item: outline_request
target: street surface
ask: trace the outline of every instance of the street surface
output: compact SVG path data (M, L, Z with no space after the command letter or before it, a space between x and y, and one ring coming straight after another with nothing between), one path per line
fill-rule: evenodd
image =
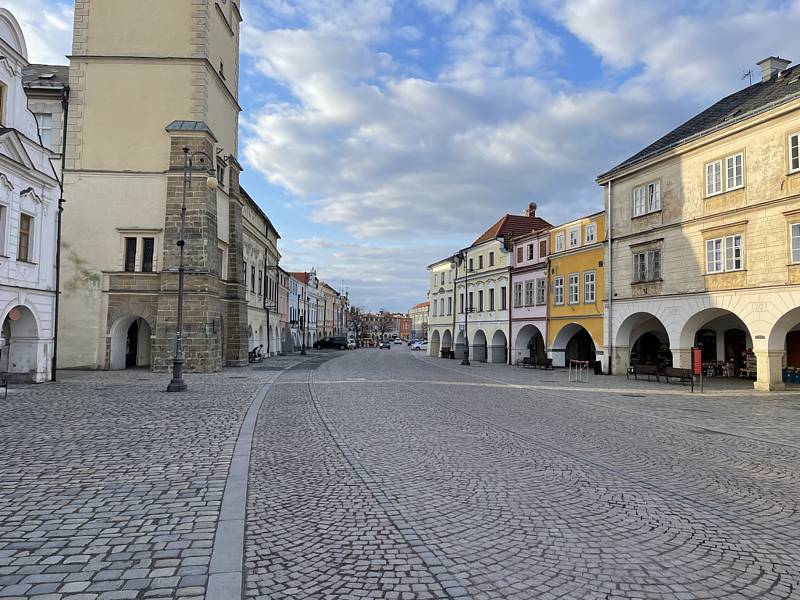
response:
M226 550L220 517L234 449L258 390L265 391L253 432L246 503L242 585L246 598L525 599L580 598L727 599L800 597L800 394L764 395L724 390L699 397L678 386L594 376L585 384L568 383L566 372L525 370L497 365L464 366L394 346L391 350L368 349L272 359L250 368L189 378L188 394L164 394L167 376L138 371L119 373L65 373L58 384L14 388L4 402L0 424L0 598L59 600L217 599L208 588L213 553Z

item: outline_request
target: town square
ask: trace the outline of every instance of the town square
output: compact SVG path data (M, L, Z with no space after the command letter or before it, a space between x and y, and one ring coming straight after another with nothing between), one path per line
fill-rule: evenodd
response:
M571 0L0 0L0 600L249 600L320 599L449 600L800 599L800 64L800 2Z

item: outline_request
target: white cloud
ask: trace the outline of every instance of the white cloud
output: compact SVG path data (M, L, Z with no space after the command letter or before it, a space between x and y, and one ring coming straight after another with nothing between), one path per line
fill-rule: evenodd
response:
M30 62L34 63L55 64L67 64L66 55L70 54L72 38L73 6L72 2L48 2L44 0L4 0L3 6L9 10L18 20L22 28L26 41Z

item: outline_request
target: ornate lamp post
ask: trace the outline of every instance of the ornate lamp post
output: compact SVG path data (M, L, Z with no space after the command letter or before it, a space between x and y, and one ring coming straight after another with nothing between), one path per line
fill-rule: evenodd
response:
M464 341L465 347L464 356L461 364L465 366L470 366L469 355L468 328L468 314L474 310L469 301L468 282L468 276L469 272L467 265L467 252L463 250L455 255L454 260L456 271L456 282L458 278L457 271L459 264L464 264L465 282L465 291L464 296L465 300L464 307Z
M300 316L301 340L301 356L306 356L306 319L308 306L307 295L306 293L305 302L305 309ZM302 303L301 298L299 293L298 295L298 302L299 306Z
M187 190L190 185L194 159L198 156L200 165L204 165L206 160L213 165L213 158L201 150L190 153L190 147L183 147L184 161L182 197L179 237L176 244L180 248L178 287L178 300L177 319L175 339L175 352L173 363L172 379L167 388L167 392L182 392L187 390L187 386L183 378L183 366L185 361L182 349L182 338L183 314L185 267L184 263L185 253L185 227ZM216 190L219 184L213 167L205 170L207 174L206 183L209 190ZM222 158L216 159L225 164ZM198 171L204 171L201 167Z

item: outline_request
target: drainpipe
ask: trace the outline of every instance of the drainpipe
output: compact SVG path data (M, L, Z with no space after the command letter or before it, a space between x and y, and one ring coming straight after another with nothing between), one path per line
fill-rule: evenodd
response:
M507 342L508 346L507 355L507 364L512 365L512 338L513 334L512 323L512 316L511 303L507 301L506 306L508 314L508 338ZM513 287L513 270L511 265L514 258L513 249L512 245L509 255L508 262L509 260L508 272L509 274L507 292L510 294Z
M608 376L612 374L612 362L613 350L612 331L613 297L613 259L612 226L612 180L608 181L608 207L606 213L607 236L608 252L608 264L606 267L606 271L608 282L608 305L607 328L607 342L606 346L608 354L607 361Z
M58 201L57 222L56 259L56 269L54 315L53 351L51 369L51 381L57 382L57 356L60 298L61 241L62 233L62 218L64 199L64 176L66 160L67 126L69 107L68 99L69 95L69 86L65 86L63 91L61 100L63 113L63 119L61 157L61 175L59 179L60 196Z

